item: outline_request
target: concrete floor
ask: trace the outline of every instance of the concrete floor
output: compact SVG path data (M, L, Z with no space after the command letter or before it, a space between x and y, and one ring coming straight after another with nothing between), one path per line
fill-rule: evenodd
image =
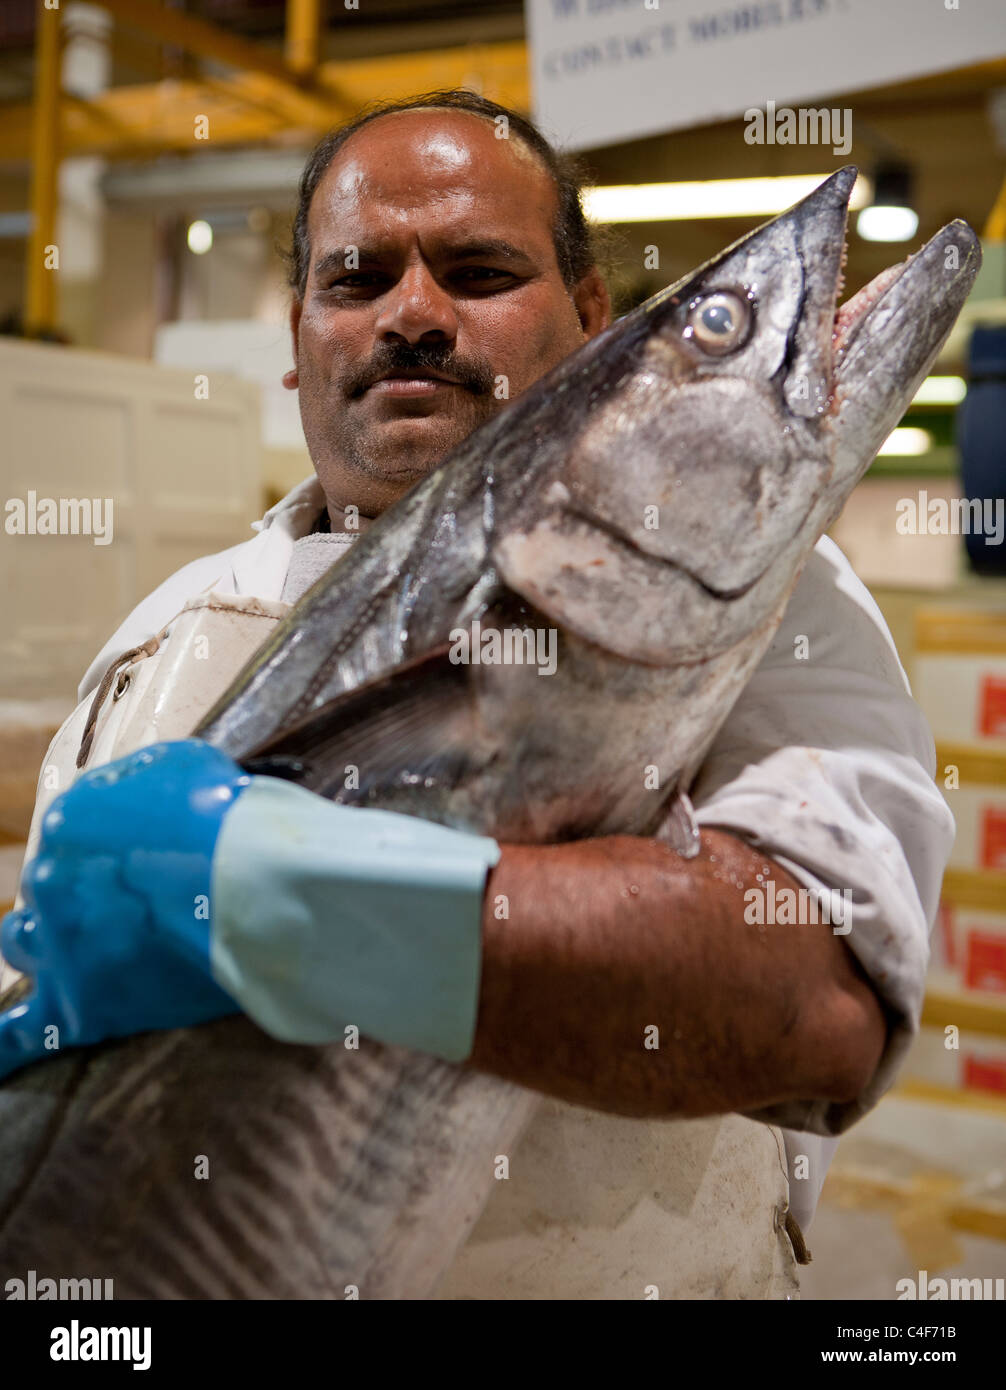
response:
M1006 1108L982 1110L910 1100L892 1094L841 1141L807 1238L814 1262L801 1271L802 1298L817 1300L897 1300L899 1280L908 1277L918 1282L920 1270L926 1269L930 1278L1006 1278L1006 1241L960 1230L953 1217L954 1207L978 1214L978 1223L1006 1232Z

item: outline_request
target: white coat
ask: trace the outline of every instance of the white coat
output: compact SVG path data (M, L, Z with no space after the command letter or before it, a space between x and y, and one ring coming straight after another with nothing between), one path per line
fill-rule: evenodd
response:
M691 790L698 822L735 831L778 861L808 888L850 890L855 906L855 929L846 939L894 1017L883 1059L861 1098L842 1107L810 1098L745 1118L737 1115L692 1121L629 1120L546 1099L513 1158L511 1168L441 1286L440 1297L644 1297L651 1288L661 1297L788 1297L797 1293L793 1250L784 1230L788 1206L806 1229L818 1197L837 1134L870 1108L890 1085L919 1021L931 928L954 825L933 782L935 750L879 611L834 544L823 538L800 578L776 638L719 734ZM185 566L137 606L97 656L79 686L80 704L58 732L43 764L27 857L34 852L44 806L72 782L95 691L113 660L146 643L112 678L94 725L88 768L158 739L185 737L289 606L280 601L295 542L311 532L325 501L312 476L265 514L253 539Z

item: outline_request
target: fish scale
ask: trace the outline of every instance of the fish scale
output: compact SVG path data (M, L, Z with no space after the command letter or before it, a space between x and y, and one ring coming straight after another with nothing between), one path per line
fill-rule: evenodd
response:
M278 1045L243 1018L94 1048L85 1076L57 1131L41 1145L31 1186L0 1206L2 1269L110 1270L117 1298L345 1297L346 1284L385 1297L416 1297L443 1272L456 1246L440 1245L431 1263L423 1211L435 1222L456 1204L455 1183L466 1195L472 1222L493 1181L494 1141L516 1124L529 1092L425 1057L362 1040L358 1051ZM89 1213L100 1191L102 1215L96 1226L64 1217ZM193 1177L198 1155L209 1160L208 1180ZM250 1235L271 1227L272 1240L254 1242ZM452 1139L458 1132L470 1136L460 1148Z
M282 774L345 804L381 806L508 841L543 842L605 833L661 834L687 854L695 844L683 793L776 630L806 558L903 412L954 323L981 262L977 238L963 222L950 223L871 295L869 287L836 314L852 168L607 329L471 436L430 476L380 516L280 624L195 731L252 770ZM114 1280L118 1298L341 1298L350 1284L364 1297L429 1297L489 1199L497 1154L510 1154L538 1104L535 1094L499 1078L373 1042L308 1048L274 1041L242 1017L128 1040L33 1067L0 1087L0 1281L29 1269L92 1270ZM449 643L478 618L492 630L528 621L557 630L560 655L554 676L523 666L452 663ZM712 291L729 306L728 342L704 343L698 310ZM347 763L360 763L360 787L347 790L340 779ZM659 527L647 529L646 507L665 498ZM210 1161L210 1181L193 1178L198 1154ZM643 772L655 766L660 785L646 787Z

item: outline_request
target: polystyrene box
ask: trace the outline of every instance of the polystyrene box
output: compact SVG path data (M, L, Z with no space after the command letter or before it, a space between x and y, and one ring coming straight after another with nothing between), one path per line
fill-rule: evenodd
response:
M928 978L928 988L968 995L995 995L1006 1002L1006 903L1000 912L947 902L944 896L933 934L931 963Z
M916 647L914 696L926 715L936 741L985 746L1006 751L1006 612L956 609L920 610L916 616Z
M937 744L937 782L955 819L956 835L949 862L950 869L1006 874L1006 754L985 747L948 744L941 742Z
M984 1034L961 1031L956 1035L946 1029L926 1026L921 1029L908 1054L902 1074L903 1080L918 1081L943 1087L1000 1096L1006 1095L1006 1039Z

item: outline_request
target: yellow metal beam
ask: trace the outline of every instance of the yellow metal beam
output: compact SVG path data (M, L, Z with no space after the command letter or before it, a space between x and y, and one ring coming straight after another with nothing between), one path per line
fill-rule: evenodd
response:
M288 67L298 74L308 75L314 73L318 66L320 55L321 23L321 0L287 0L286 12L285 56Z
M36 29L33 116L31 128L31 230L29 239L24 320L26 332L32 334L55 329L58 310L58 270L47 264L47 247L55 246L60 148L60 51L61 11L47 9L42 0L36 0Z
M1006 241L1006 178L1004 178L998 196L991 210L983 232L983 239L992 242Z
M332 97L312 84L305 83L283 58L260 45L176 9L159 7L150 0L101 0L102 6L120 20L163 42L245 73L256 73L267 80L290 120L312 124L329 122L332 118Z
M268 77L250 72L198 82L168 82L111 89L89 103L63 99L62 143L64 157L95 153L114 159L201 148L193 139L194 116L207 115L213 149L240 144L263 144L318 134L352 115L377 98L397 99L439 87L471 87L504 104L526 112L530 106L525 43L519 40L323 64L317 78L333 91L332 104L323 118L295 121L272 100ZM27 161L31 156L31 105L0 106L0 159Z

